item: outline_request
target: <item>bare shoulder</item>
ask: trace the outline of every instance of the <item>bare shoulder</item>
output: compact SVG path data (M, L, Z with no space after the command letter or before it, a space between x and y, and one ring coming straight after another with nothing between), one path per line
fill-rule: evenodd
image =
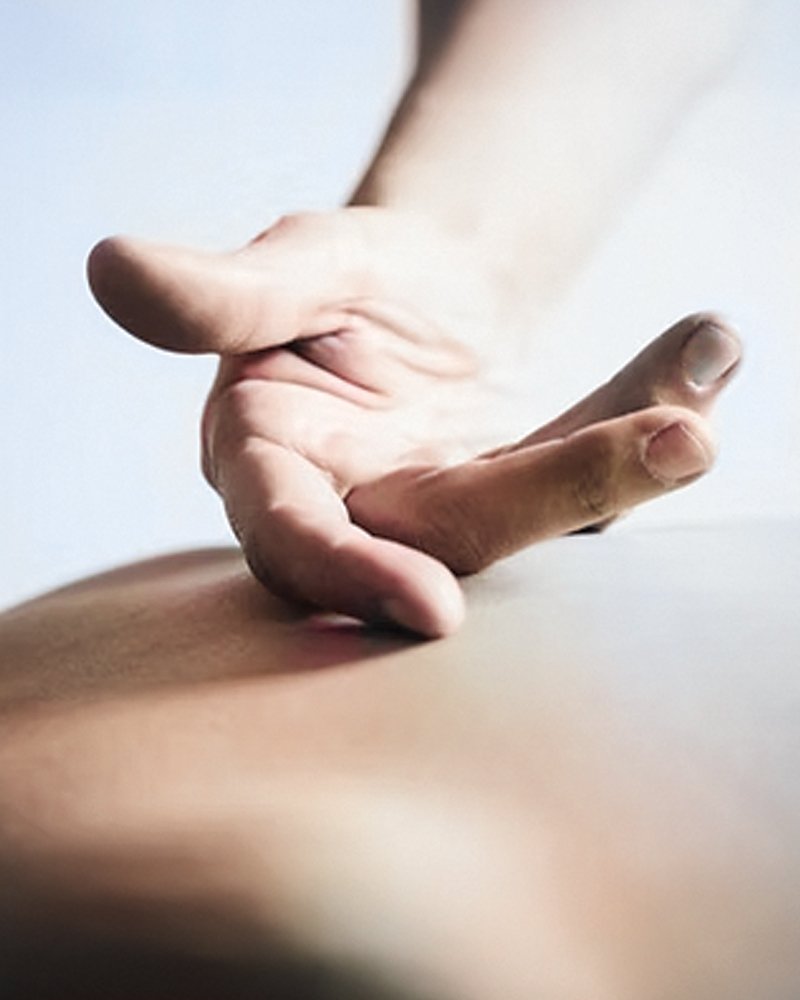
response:
M32 916L62 912L74 928L77 913L128 943L176 930L193 955L255 953L268 941L283 940L312 955L350 954L377 968L406 969L418 982L444 982L443 997L551 996L796 996L800 975L795 905L800 884L797 616L798 525L774 524L646 531L546 543L467 583L470 612L463 631L443 641L424 642L287 606L253 582L235 552L189 553L122 569L36 600L0 617L0 871L8 901L26 897Z
M237 550L220 548L176 553L111 570L35 598L0 615L0 713L25 703L50 702L119 694L183 679L208 677L245 657L256 641L261 664L271 653L270 631L302 616L254 582Z

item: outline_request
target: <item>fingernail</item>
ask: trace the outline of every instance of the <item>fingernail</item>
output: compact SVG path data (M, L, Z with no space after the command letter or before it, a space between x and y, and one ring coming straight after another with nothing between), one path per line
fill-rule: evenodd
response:
M648 440L643 459L645 466L654 477L667 484L673 484L706 471L711 463L711 456L701 442L682 424L678 422L669 425L656 433Z
M690 381L700 388L711 385L731 370L740 358L740 349L737 340L729 333L722 328L709 323L703 323L690 337L684 347L682 360L685 371Z

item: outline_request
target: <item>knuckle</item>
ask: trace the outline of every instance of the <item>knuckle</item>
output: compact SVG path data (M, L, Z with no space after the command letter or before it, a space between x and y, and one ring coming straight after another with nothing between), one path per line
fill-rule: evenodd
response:
M616 513L618 486L614 472L614 460L613 449L604 442L599 448L596 444L582 456L571 484L572 497L580 514L592 522L603 522L608 520Z
M249 380L240 380L230 384L218 395L216 403L219 415L218 419L225 419L234 423L238 426L244 427L252 422L255 406L255 398L257 386Z
M209 417L210 443L215 453L226 452L239 447L254 436L265 437L274 420L275 415L280 411L279 388L268 383L251 380L243 380L231 384L222 390L213 402L213 414Z
M451 547L449 557L442 560L456 576L468 576L476 574L488 566L494 559L488 557L470 535L465 535L455 547Z
M212 487L224 495L226 473L256 445L262 444L291 445L293 431L279 386L268 383L245 380L225 387L206 404L202 425L201 466L203 474Z
M450 522L453 526L447 533L445 562L453 572L460 576L475 575L495 560L477 523L462 511L461 517Z
M492 561L480 516L466 491L453 489L441 471L426 473L419 470L404 470L386 477L376 484L358 487L347 498L348 510L355 523L371 533L406 544L435 558L459 575L468 575L478 572Z
M204 423L204 464L216 471L219 462L229 456L233 445L241 440L251 422L249 411L251 403L243 383L236 383L225 388L207 405Z
M419 547L440 560L459 576L473 575L488 566L496 557L493 551L494 547L486 529L483 513L475 504L471 503L469 493L454 494L449 491L447 496L434 497L418 512L417 523L421 525L419 532Z
M471 532L455 530L452 525L445 531L441 525L429 524L420 532L416 540L418 548L442 562L455 574L461 576L473 575L485 567L488 562L483 555L480 546Z

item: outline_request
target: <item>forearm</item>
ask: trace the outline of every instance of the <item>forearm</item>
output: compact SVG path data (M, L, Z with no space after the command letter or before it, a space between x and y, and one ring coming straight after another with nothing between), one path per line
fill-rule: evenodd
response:
M520 295L524 275L525 298L541 306L567 282L615 210L671 132L671 127L693 96L729 62L741 33L747 0L687 0L667 5L638 0L606 0L601 4L580 0L463 0L449 4L422 3L420 62L377 155L355 194L353 203L385 205L430 215L449 230L472 241L500 277Z

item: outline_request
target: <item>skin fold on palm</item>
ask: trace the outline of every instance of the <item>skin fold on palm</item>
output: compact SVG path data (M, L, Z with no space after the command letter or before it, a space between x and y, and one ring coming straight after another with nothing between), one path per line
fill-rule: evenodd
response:
M117 238L100 242L89 259L89 281L100 304L120 325L147 342L176 351L219 353L220 365L203 418L203 463L206 477L220 494L252 570L267 586L286 597L370 621L391 621L429 637L451 633L464 617L463 598L456 579L536 541L609 521L637 504L692 481L711 466L715 447L704 415L739 363L739 339L723 321L711 314L690 315L654 341L617 375L560 417L514 444L481 451L491 421L493 392L488 374L501 306L487 271L471 253L422 222L382 208L353 208L286 217L235 254L208 254Z

